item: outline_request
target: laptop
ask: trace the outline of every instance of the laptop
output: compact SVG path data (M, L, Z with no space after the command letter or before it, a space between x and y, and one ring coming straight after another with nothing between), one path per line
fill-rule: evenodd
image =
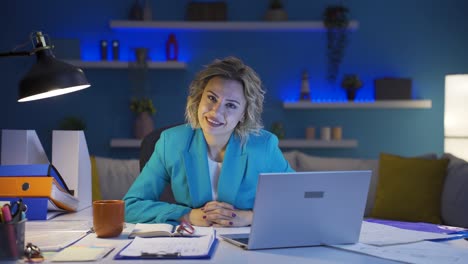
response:
M320 172L265 173L259 175L256 197L254 204L254 214L250 234L221 234L220 237L226 241L248 250L308 246L357 243L359 238L371 176L371 171L324 171Z

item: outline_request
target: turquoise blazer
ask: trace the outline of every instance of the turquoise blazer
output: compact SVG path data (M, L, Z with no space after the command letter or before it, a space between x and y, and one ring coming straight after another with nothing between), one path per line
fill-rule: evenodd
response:
M140 174L124 197L126 222L135 223L174 223L193 208L198 208L213 200L208 164L207 144L201 129L192 129L190 125L184 124L164 131L155 146L155 150ZM236 208L245 210L253 208L259 172L289 172L293 170L278 147L278 140L276 136L262 129L259 135L251 135L246 143L242 146L239 138L233 135L228 142L220 175L218 181L218 200L231 204ZM170 204L158 200L166 184L170 184L177 204Z

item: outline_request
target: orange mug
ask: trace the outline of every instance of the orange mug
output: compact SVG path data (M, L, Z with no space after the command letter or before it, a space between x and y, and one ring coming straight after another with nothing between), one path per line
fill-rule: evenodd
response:
M97 237L102 238L106 238L115 237L120 235L123 229L124 225L124 200L98 200L93 202L93 227Z

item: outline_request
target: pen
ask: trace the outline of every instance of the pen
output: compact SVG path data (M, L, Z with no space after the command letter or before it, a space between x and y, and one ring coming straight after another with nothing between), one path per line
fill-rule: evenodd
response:
M10 205L7 204L2 207L2 212L4 220L4 225L6 225L8 240L10 245L10 249L12 257L17 258L18 256L18 252L16 248L16 238L15 234L14 225L15 223L12 222L12 218L10 209Z

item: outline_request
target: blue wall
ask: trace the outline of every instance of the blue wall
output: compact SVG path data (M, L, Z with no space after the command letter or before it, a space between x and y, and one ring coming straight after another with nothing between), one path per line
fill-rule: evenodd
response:
M360 147L353 149L307 150L311 153L326 156L375 157L382 151L405 155L415 155L427 152L443 153L443 122L444 78L445 74L468 72L468 17L464 14L468 8L468 2L461 0L411 0L378 1L361 0L357 1L341 1L351 9L350 17L359 21L359 29L351 33L341 73L358 73L366 84L357 96L364 99L373 97L373 79L381 77L410 77L413 81L413 97L432 100L433 109L391 110L351 109L313 110L283 110L281 101L299 93L301 72L305 70L309 71L312 94L322 96L343 96L338 87L330 87L325 80L326 72L326 37L324 32L176 32L181 60L188 62L187 70L149 70L147 84L158 111L155 117L156 127L183 122L187 87L195 73L215 58L236 55L255 68L262 78L267 90L264 118L265 127L269 128L274 121L284 122L287 138L304 137L306 126L343 125L345 138L356 138ZM1 58L0 63L2 81L0 103L0 128L36 129L47 152L51 151L51 130L57 129L60 119L72 115L83 117L87 124L86 136L91 154L118 157L128 157L138 155L136 150L110 149L109 142L112 137L132 137L133 116L127 107L132 94L131 70L84 69L92 85L90 89L46 100L24 103L16 103L18 82L32 63L33 58ZM164 44L169 32L127 32L110 30L108 22L112 19L126 19L133 1L99 0L62 1L58 0L30 1L16 0L3 2L0 14L1 33L0 52L12 50L16 45L26 42L31 31L41 30L54 39L80 39L81 58L97 59L100 39L120 39L123 56L127 56L130 48L140 46L150 46L152 59L160 60L164 59ZM268 0L228 0L228 20L243 21L261 20L268 5ZM337 1L309 1L291 0L283 2L291 20L320 20L324 7ZM183 20L188 0L150 0L153 10L153 20ZM60 47L61 58L76 58L80 54L67 45Z

